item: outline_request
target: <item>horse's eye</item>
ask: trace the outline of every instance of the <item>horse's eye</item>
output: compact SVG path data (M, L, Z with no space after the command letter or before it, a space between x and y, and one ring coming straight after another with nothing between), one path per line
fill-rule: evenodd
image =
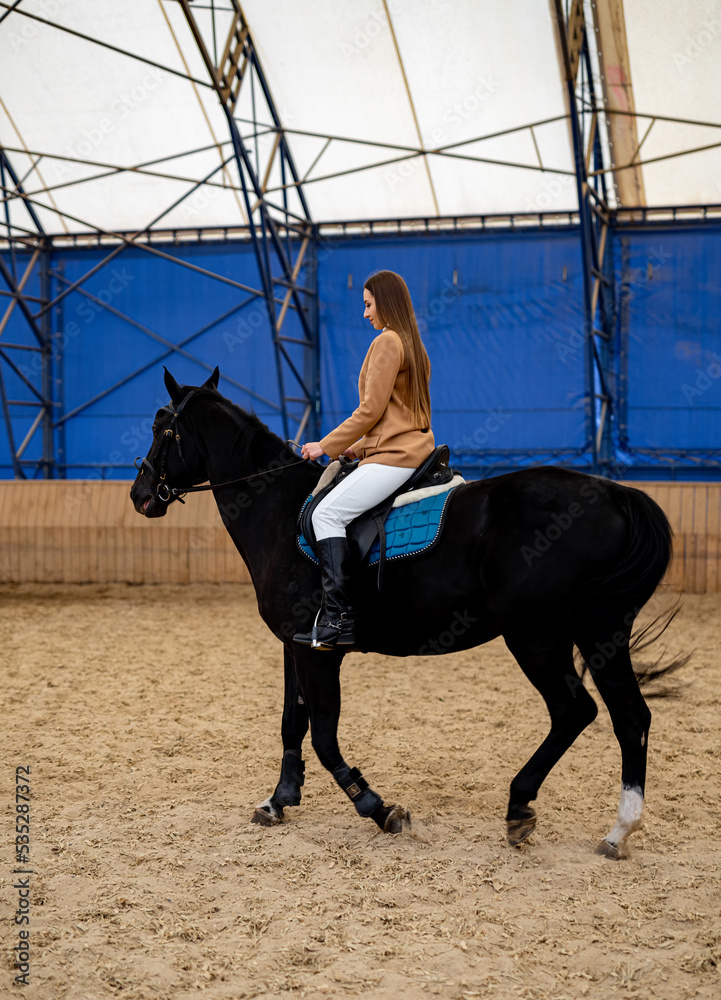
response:
M152 432L153 436L155 436L157 432L157 426L158 425L154 424L152 426Z

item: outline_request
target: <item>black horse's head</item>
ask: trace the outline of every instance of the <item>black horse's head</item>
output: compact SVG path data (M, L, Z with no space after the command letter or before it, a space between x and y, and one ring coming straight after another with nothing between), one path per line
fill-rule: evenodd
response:
M130 497L137 512L147 517L159 517L164 516L171 501L178 496L172 489L182 492L183 488L203 482L208 479L204 458L198 449L189 430L189 415L185 415L186 406L192 408L192 401L196 394L206 390L216 391L219 379L218 367L201 387L181 386L165 368L165 385L170 395L170 403L157 411L153 425L153 441L146 457L136 461L139 472L131 488Z

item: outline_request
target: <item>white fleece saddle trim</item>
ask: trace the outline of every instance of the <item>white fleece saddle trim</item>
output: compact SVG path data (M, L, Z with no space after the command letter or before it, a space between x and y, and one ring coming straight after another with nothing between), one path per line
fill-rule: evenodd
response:
M431 496L447 492L466 482L461 475L455 475L450 481L444 484L436 486L431 486L415 490L399 495L395 500L393 504L394 508L399 507L416 502Z

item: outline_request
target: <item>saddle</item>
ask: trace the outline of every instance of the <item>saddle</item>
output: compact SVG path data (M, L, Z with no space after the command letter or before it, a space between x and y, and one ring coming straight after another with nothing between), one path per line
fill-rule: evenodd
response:
M455 472L449 467L450 453L448 445L440 445L401 487L375 507L365 512L348 525L347 534L354 556L359 564L368 558L372 548L376 550L377 560L372 558L372 563L378 562L378 590L382 589L383 574L387 555L387 540L385 522L398 497L432 487L448 485L454 480ZM299 547L308 556L302 541L315 553L316 541L312 523L312 515L318 504L329 492L358 467L359 460L352 461L341 459L339 470L322 489L316 490L305 502L298 517ZM433 544L440 535L445 503L440 508Z

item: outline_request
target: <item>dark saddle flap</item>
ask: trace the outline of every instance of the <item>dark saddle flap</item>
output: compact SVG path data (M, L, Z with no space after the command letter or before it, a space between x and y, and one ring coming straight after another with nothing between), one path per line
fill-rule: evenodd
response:
M377 537L381 542L381 558L379 566L379 583L382 578L384 558L384 523L397 497L415 490L444 485L453 479L454 471L449 467L450 453L448 445L440 445L403 485L380 504L356 518L347 528L347 535L359 563L366 559ZM316 495L307 501L300 512L298 528L314 552L317 546L312 524L312 515L319 502L340 482L357 468L359 461L342 462L341 468L332 481Z

